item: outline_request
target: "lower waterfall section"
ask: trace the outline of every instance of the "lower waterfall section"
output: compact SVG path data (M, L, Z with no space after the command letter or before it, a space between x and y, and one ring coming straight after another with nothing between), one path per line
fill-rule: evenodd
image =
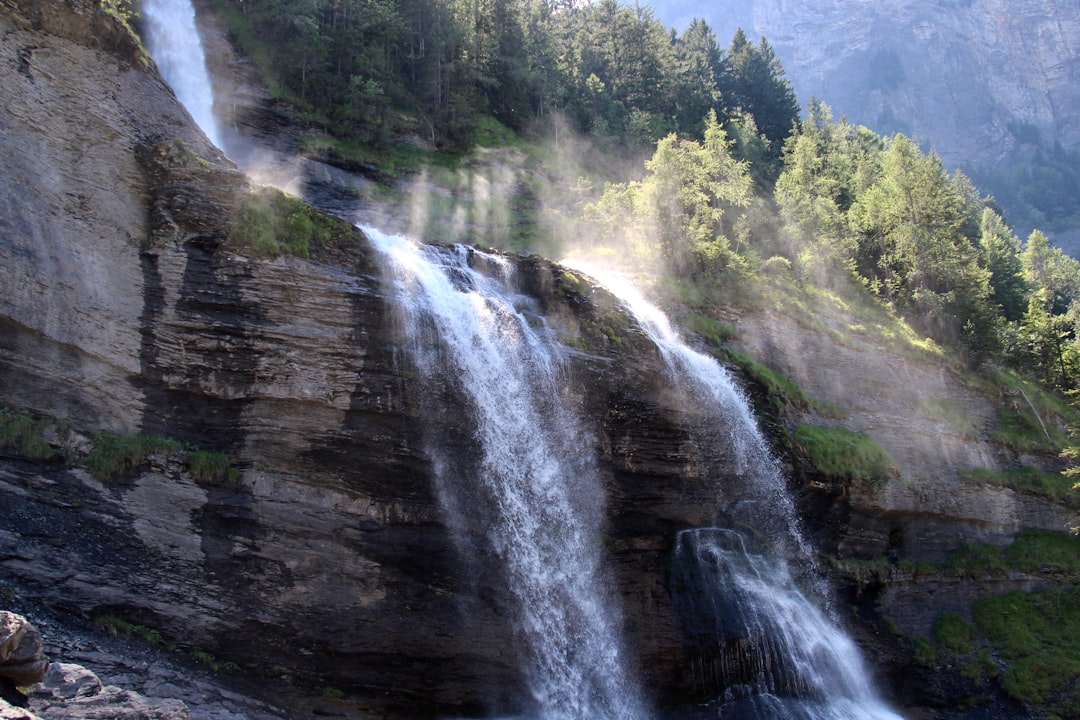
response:
M436 466L439 497L464 557L490 556L498 566L509 597L519 665L530 695L510 711L539 720L633 720L645 717L637 685L631 678L620 646L616 604L605 592L599 538L603 514L602 489L581 429L560 400L558 381L560 370L559 348L526 298L515 289L510 266L504 259L462 246L447 248L422 246L365 227L365 231L384 257L398 296L403 327L426 394L460 403L453 424L463 436L432 438L429 450Z
M804 537L784 476L756 422L751 407L729 372L713 359L686 346L665 316L620 276L581 267L621 299L660 350L672 385L694 412L687 414L702 466L712 467L712 457L725 457L738 468L737 477L724 476L723 494L731 501L717 513L729 527L690 528L679 533L674 549L672 590L688 644L696 650L692 671L702 701L721 717L748 720L901 720L877 695L857 647L813 597L825 597L814 566L813 552ZM810 570L801 575L808 588L800 588L788 564L791 557Z
M723 708L721 717L759 720L899 720L876 696L855 643L797 586L785 563L772 554L765 541L745 531L722 528L699 528L680 532L675 551L674 586L684 605L680 609L685 627L700 647L712 649L694 661L695 680L705 687L724 685L724 693L713 702Z

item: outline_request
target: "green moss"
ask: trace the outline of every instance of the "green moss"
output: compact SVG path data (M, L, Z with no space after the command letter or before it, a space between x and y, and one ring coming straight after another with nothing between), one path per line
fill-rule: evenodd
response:
M773 402L776 410L782 410L784 405L790 405L802 412L816 412L824 417L841 419L847 415L842 409L831 404L815 400L797 384L758 361L745 352L731 348L715 347L711 352L718 360L738 366L755 382L763 387Z
M123 435L110 433L100 433L92 436L92 449L83 462L94 477L101 481L113 480L129 476L138 471L152 453L174 453L182 449L182 443L165 437L142 434Z
M988 545L977 545L973 544L963 546L951 554L942 569L950 573L975 578L983 577L987 575L1001 575L1008 569L1003 553L999 548Z
M1012 544L1004 550L1004 557L1008 567L1019 571L1054 575L1068 583L1080 583L1080 537L1065 533L1034 529L1029 529L1018 532Z
M937 666L937 651L934 645L930 640L920 637L916 637L911 640L915 662L923 666L932 668Z
M865 433L852 431L845 428L804 424L798 427L794 435L794 441L799 450L806 455L812 465L821 473L831 480L851 481L856 480L875 485L882 483L899 472L896 462L883 447Z
M1080 590L1052 588L1030 593L1016 592L1000 597L978 601L974 607L974 618L979 629L1007 664L1001 678L1002 686L1008 694L1019 701L1036 705L1066 718L1080 718Z

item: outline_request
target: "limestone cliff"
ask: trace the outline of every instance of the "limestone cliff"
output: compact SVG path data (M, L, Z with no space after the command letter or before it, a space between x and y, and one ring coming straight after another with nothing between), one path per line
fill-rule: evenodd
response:
M197 131L125 30L88 0L2 0L0 20L0 178L5 204L0 225L0 403L66 420L74 435L54 441L75 453L99 430L162 434L227 454L241 471L237 480L198 480L179 455L154 454L131 476L103 482L79 467L4 457L0 466L5 512L0 528L0 574L46 604L83 614L120 613L192 651L205 651L314 695L327 688L348 692L359 709L388 719L482 712L515 696L522 682L507 633L505 589L456 553L437 500L422 431L432 421L456 437L454 397L426 397L418 387L374 252L360 232L346 232L308 259L254 257L228 242L248 184ZM540 257L513 256L520 283L570 348L565 377L586 418L608 496L606 537L627 637L650 695L682 701L716 691L690 670L707 652L681 629L670 578L673 537L680 528L707 523L731 500L692 464L690 433L666 384L658 352L605 292ZM736 317L746 347L827 399L851 408L850 424L873 434L898 458L902 476L878 491L806 492L804 505L821 513L815 528L827 551L864 558L887 552L931 560L973 537L1003 545L1019 527L1060 528L1071 511L1040 498L959 483L956 467L1013 463L978 430L975 440L930 418L910 387L957 397L971 416L986 420L993 409L945 369L899 352L867 356L857 341L838 344L829 332L763 313ZM920 633L951 598L943 592L926 605L908 603L918 584L896 581L873 600L910 633ZM875 393L851 392L853 379Z

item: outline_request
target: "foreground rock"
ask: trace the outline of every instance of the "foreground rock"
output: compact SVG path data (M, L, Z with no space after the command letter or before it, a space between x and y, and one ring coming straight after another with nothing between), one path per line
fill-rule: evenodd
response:
M49 659L44 655L41 634L24 617L5 611L0 611L0 681L5 681L15 686L30 686L37 682L44 676L49 664Z
M40 683L34 687L30 696L31 709L44 720L192 720L186 704L179 700L152 700L133 692L110 685L104 685L96 674L82 666L68 663L52 663L47 673Z

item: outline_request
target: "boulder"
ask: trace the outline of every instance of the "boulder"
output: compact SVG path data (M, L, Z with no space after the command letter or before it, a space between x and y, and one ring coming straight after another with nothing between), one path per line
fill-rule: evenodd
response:
M0 679L6 679L16 686L23 687L32 685L40 680L45 674L50 660L44 655L42 638L38 630L24 617L7 611L0 611Z

